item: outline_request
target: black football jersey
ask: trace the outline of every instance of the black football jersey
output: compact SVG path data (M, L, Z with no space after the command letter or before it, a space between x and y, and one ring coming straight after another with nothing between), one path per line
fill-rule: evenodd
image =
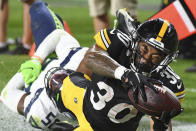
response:
M120 131L118 130L127 131L134 131L136 130L143 115L144 114L140 112L132 105L130 100L128 96L128 91L123 88L121 84L122 84L119 80L102 77L97 75L93 74L91 83L88 88L87 86L86 92L84 98L83 107L83 111L87 120L95 131Z

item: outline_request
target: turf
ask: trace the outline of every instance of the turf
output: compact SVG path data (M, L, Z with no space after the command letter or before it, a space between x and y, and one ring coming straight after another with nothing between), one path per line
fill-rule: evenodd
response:
M90 46L95 43L94 42L93 38L94 32L93 28L92 19L89 15L89 13L87 5L85 6L70 6L66 5L64 8L61 4L60 7L57 2L53 7L51 0L50 0L51 4L51 9L52 9L56 12L61 15L64 20L66 20L71 29L72 33L73 36L80 42L82 46ZM191 122L196 123L196 117L195 119L196 114L195 109L196 111L196 105L194 101L195 101L196 97L196 92L190 90L196 89L195 83L196 79L196 74L193 74L185 73L184 70L185 69L193 64L194 64L195 61L191 60L176 60L178 61L172 63L171 65L173 68L179 75L183 80L186 88L187 89L186 94L185 100L183 103L184 111L182 114L175 118L177 120ZM0 92L2 89L15 72L19 69L21 63L28 59L30 57L23 55L25 56L20 56L0 55ZM15 38L19 36L22 36L22 9L21 2L17 1L10 1L10 9L11 9L8 26L8 37ZM143 21L154 14L156 12L152 11L139 10L139 14L138 19L141 21ZM10 47L14 49L14 46Z

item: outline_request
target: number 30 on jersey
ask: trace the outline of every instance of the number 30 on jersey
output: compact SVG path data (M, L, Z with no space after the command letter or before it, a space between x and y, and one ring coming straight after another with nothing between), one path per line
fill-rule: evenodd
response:
M138 111L132 105L125 103L117 103L117 104L110 108L108 113L107 115L112 122L117 123L122 123L126 122L132 118L135 117ZM100 110L104 109L104 108L109 101L111 101L114 96L114 93L113 88L101 81L97 83L99 90L95 95L93 91L92 90L90 96L90 100L92 104L94 109L96 110ZM117 115L124 110L127 110L128 108L129 112L122 117L117 119ZM106 92L104 95L99 92L103 90ZM97 101L94 100L96 94L99 100Z

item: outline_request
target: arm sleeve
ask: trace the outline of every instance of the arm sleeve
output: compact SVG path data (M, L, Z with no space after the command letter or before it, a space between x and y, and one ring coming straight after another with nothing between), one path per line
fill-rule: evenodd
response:
M34 55L37 56L39 56L42 60L46 60L45 59L48 55L54 51L56 51L57 56L60 58L65 50L66 49L70 47L79 47L79 45L78 41L69 34L63 30L59 29L56 29L45 38L40 45Z
M129 39L127 35L123 33L118 30L112 29L114 30L109 29L105 29L103 30L102 30L95 35L94 38L96 42L97 46L98 46L108 52L111 58L112 57L113 59L117 59L121 53L122 50L128 47L129 43Z
M25 93L26 92L21 89L23 88L25 83L24 82L23 78L22 73L16 73L9 81L5 87L2 91L0 96L4 104L11 110L17 113L18 112L17 109L18 104L21 98Z

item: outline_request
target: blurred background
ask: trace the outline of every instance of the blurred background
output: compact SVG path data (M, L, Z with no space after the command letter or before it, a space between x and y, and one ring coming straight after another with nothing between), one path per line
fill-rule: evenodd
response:
M73 36L80 42L81 46L89 46L95 43L93 38L94 34L94 31L92 19L89 15L88 0L42 0L49 4L49 7L62 17L66 21L70 28ZM195 102L196 98L196 73L188 73L184 71L187 67L189 67L195 63L195 59L178 59L170 65L183 80L186 90L186 95L183 104L184 109L185 109L183 113L175 118L175 120L183 122L196 123L196 106ZM15 74L19 68L21 63L28 59L30 57L27 55L0 55L0 92L14 73ZM10 13L8 22L7 31L8 38L15 39L22 36L22 6L21 1L17 0L9 0L10 9ZM160 10L161 4L161 0L138 0L138 20L142 22L152 16ZM14 44L9 47L11 50L15 48ZM112 20L115 19L114 17L110 16ZM110 26L113 27L113 25Z

